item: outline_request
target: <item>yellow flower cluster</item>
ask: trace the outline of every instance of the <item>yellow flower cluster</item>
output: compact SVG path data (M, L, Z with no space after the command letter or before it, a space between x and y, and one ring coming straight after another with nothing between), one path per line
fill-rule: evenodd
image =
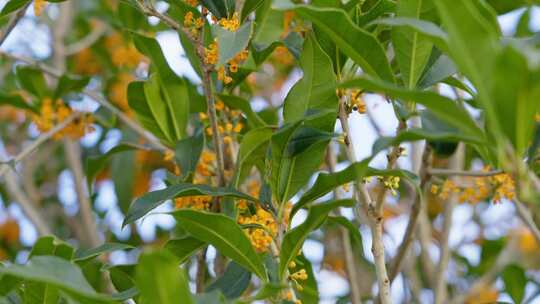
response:
M200 3L196 0L185 0L185 2L189 5L193 7L195 7Z
M190 208L198 210L208 210L210 207L212 201L212 197L203 195L204 196L197 196L183 197L175 198L174 203L175 201L175 207L178 209L186 208Z
M115 66L120 67L135 68L144 58L131 43L127 43L122 36L118 33L114 33L106 38L105 45L107 49L111 55L111 61Z
M218 125L218 130L220 134L224 134L223 140L225 144L229 145L232 143L233 139L237 134L241 132L244 127L243 123L239 121L231 122L228 121ZM217 111L221 112L225 112L226 116L228 114L233 118L237 118L240 116L240 112L235 110L231 111L227 108L221 100L218 100L215 106ZM207 113L200 112L199 117L204 123L208 118ZM211 127L207 127L206 132L208 136L213 136L213 131Z
M181 172L180 167L176 163L174 160L175 155L174 151L170 150L166 150L164 154L163 160L166 162L172 163L173 167L173 173L177 176L179 176Z
M396 189L399 189L400 177L396 176L389 176L387 177L378 177L379 181L381 181L386 189L390 190L393 196L397 195L397 193Z
M351 90L350 95L350 107L353 111L357 111L362 114L366 113L366 105L362 97L362 93L360 90L354 89L356 90Z
M463 181L468 182L468 186L464 187L459 187L456 183L449 179L445 180L441 186L435 184L431 186L431 192L438 195L443 200L448 199L451 194L454 193L458 196L458 201L462 203L466 202L477 203L488 199L492 195L493 195L492 199L494 203L499 203L505 198L509 200L513 200L515 196L515 183L512 177L509 174L504 173L486 177L465 177ZM483 170L488 171L487 167Z
M184 27L189 30L192 37L197 37L199 34L200 29L204 26L204 20L202 17L194 18L194 13L190 11L185 14L184 19Z
M241 225L256 225L262 227L249 227L244 230L250 241L257 252L267 252L269 247L277 233L278 227L271 213L267 212L259 206L257 206L256 214L252 215L249 214L249 210L239 208L240 214L238 218L238 223Z
M132 114L132 111L128 104L127 92L127 88L130 83L135 80L135 77L129 73L121 72L116 76L116 80L110 85L108 95L111 101L117 105L121 109L130 115Z
M33 115L32 119L41 132L46 132L52 129L55 125L60 123L67 119L73 113L72 109L68 106L60 99L53 103L52 99L48 98L45 98L41 106L41 111L40 115ZM75 139L83 136L87 133L93 131L93 127L91 125L93 122L93 117L90 115L83 115L83 116L73 121L61 130L53 135L53 139L57 140L63 138L65 135Z
M220 26L229 31L235 32L234 31L238 30L238 29L240 25L239 15L236 11L230 19L224 18L220 19L218 23Z
M517 233L519 248L523 253L530 254L536 252L540 249L540 245L533 234L529 229L522 228L517 231Z
M46 0L35 0L34 3L34 15L36 16L40 16L44 10L45 7L47 3Z
M210 44L208 48L205 48L205 52L204 61L207 64L211 64L213 65L217 63L219 54L218 55L219 49L218 44L216 40Z
M99 73L103 70L97 58L94 54L90 48L86 48L75 54L75 60L74 58L75 66L75 71L77 74L88 75L94 75Z
M200 176L198 179L196 175L196 178L195 183L197 183L197 181L201 181L205 178L210 177L214 175L213 169L214 163L216 159L215 153L211 152L205 150L205 151L202 152L200 160L196 168L196 173Z
M498 290L490 286L483 285L481 287L471 291L467 296L464 304L486 303L496 303L498 299L499 295L499 294Z
M217 71L218 73L218 80L222 81L226 84L227 84L231 83L233 79L229 75L231 74L229 73L234 73L238 72L238 68L239 64L246 60L248 58L249 52L248 50L243 50L237 54L234 58L228 61L228 65L226 70L225 66L220 66Z

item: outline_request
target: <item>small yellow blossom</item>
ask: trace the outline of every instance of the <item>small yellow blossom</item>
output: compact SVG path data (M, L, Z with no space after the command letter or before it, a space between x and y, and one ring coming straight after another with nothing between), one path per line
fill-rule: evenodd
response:
M235 31L239 28L240 24L239 15L236 11L230 19L223 18L219 20L218 24L225 29L231 31Z

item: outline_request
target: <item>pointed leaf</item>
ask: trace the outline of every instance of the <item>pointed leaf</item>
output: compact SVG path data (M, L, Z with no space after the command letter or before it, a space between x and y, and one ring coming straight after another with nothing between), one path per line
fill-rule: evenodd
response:
M232 219L224 215L186 209L182 209L171 213L175 218L180 226L190 233L192 236L212 245L221 253L254 273L263 280L267 279L263 263L243 231L237 223Z

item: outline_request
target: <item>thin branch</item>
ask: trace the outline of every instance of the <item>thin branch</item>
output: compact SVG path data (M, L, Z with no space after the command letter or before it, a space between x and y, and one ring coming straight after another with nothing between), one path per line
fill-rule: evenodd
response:
M126 125L141 136L157 149L161 151L167 150L167 147L160 142L157 138L143 128L124 113L108 101L98 92L86 89L84 89L81 93L91 98L115 115ZM0 50L0 55L10 58L14 60L24 62L39 69L48 74L57 78L62 76L62 72L54 68L29 58L8 53Z
M26 4L15 13L11 18L6 26L4 31L0 32L0 46L4 43L7 38L12 31L25 14L27 8L31 5L32 1L30 1Z
M83 113L79 112L75 112L70 116L50 130L42 134L22 151L17 155L7 162L10 162L7 164L0 165L0 179L8 172L9 168L22 160L28 156L36 149L42 144L51 138L57 133L59 132L72 122L75 119L81 116Z
M101 36L107 32L108 28L105 23L99 22L92 30L91 32L80 40L68 46L66 46L65 53L66 56L70 56L79 52L89 47L95 43L95 42L101 38Z
M391 264L390 276L390 280L393 281L401 270L401 266L407 254L409 248L414 236L419 218L420 211L422 207L422 199L423 193L417 193L415 201L412 207L410 217L403 240L393 261ZM430 146L426 144L424 150L422 158L422 165L420 169L420 175L421 181L419 187L420 191L424 191L425 185L430 180L430 176L426 169L428 168L431 161L431 151Z
M461 176L482 177L486 177L498 175L504 173L502 170L488 171L468 171L449 169L430 168L428 171L430 175L439 176L437 175L448 176Z
M514 199L514 204L516 208L516 210L519 216L525 224L530 230L536 239L539 244L540 244L540 230L534 221L532 216L526 205L523 204L523 203L516 199Z
M381 303L384 304L391 303L390 290L390 281L388 278L385 261L384 246L383 242L382 215L377 213L375 203L371 198L366 186L361 180L358 180L354 183L355 187L355 194L360 202L362 202L364 209L368 216L368 221L372 236L372 249L379 290L379 295ZM354 146L351 141L349 124L348 123L348 115L345 109L344 100L340 100L339 109L339 117L343 131L345 135L345 141L347 154L349 161L353 163L358 161L357 157L354 150Z
M435 304L442 304L447 296L446 276L447 268L450 258L449 237L452 224L452 218L454 207L457 203L457 198L454 193L449 199L445 205L443 215L444 219L443 224L443 229L441 233L440 246L440 258L436 273L434 295L435 293ZM464 144L459 144L458 148L450 162L450 170L459 170L463 167L464 149Z
M48 235L52 234L51 230L47 224L47 222L42 218L41 214L37 209L29 198L20 188L17 181L17 176L14 171L10 168L5 176L6 187L8 191L13 198L21 207L24 213L30 221L35 226L37 231L40 236Z
M351 292L351 300L352 304L361 304L361 296L360 285L357 271L355 258L348 230L344 227L340 226L339 228L345 260L345 264L347 273L347 279L348 279ZM336 162L337 155L334 152L331 145L328 148L326 161L330 173L335 172ZM335 199L339 199L339 192L335 188L333 194ZM336 214L341 215L340 209L335 211Z

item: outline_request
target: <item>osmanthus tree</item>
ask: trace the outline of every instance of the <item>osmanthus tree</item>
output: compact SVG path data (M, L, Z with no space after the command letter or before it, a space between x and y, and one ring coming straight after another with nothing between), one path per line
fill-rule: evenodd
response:
M18 205L40 236L32 247L19 243L20 234L31 233L6 212L0 216L0 303L318 303L324 300L317 288L329 282L315 280L321 270L331 271L347 280L348 291L337 302L492 303L499 298L524 303L538 301L540 236L539 124L540 96L539 36L528 28L535 0L351 0L347 1L229 0L79 0L8 0L0 11L0 45L11 35L26 35L34 42L47 41L51 51L34 55L28 45L12 43L0 51L0 127L2 138L0 174L3 205ZM355 148L368 145L365 131L349 127L349 115L375 120L364 100L378 97L394 111L384 119L397 122L394 136L380 136L371 147L371 156L361 160ZM495 236L486 234L482 213L489 204L511 205L510 224ZM474 213L469 220L477 232L458 245L450 246L450 232L468 229L452 226L454 209L467 204ZM142 238L141 222L165 211L175 222L169 229L157 228L155 239ZM516 9L521 15L514 36L502 36L497 17ZM391 251L390 231L397 216L407 221L405 230ZM185 59L180 69L193 69L194 78L178 76L164 55ZM307 258L314 246L303 246L307 239L323 245L323 262ZM24 19L33 21L35 31L16 32ZM385 167L372 167L375 155L386 155ZM155 36L165 31L176 36L159 44ZM66 193L72 195L76 208L62 206ZM112 201L117 217L101 207L103 201ZM469 247L480 253L475 262L462 247Z

